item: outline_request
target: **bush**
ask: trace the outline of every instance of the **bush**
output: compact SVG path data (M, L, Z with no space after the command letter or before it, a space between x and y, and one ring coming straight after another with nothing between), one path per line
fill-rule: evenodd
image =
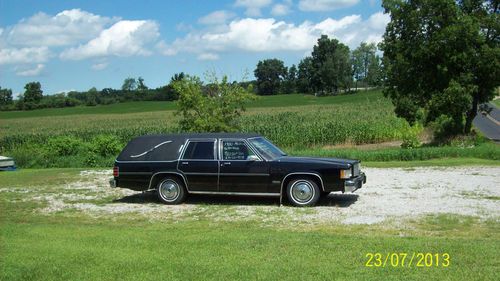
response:
M403 137L403 141L401 145L401 148L407 149L411 149L420 147L421 145L421 143L417 136L414 134L408 134L404 136Z
M445 115L440 115L431 125L434 130L434 137L436 142L443 143L447 143L450 138L457 135L463 131L463 123L456 120L449 116Z
M122 145L118 140L116 137L109 135L99 135L92 140L90 146L90 150L91 152L104 157L109 156L115 156L121 151Z
M76 155L84 146L83 142L79 139L72 136L56 136L58 137L49 138L46 148L49 153L58 155L63 156Z

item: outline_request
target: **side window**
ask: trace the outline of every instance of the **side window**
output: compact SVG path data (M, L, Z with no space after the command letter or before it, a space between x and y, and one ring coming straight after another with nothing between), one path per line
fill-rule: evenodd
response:
M190 141L185 151L182 159L191 159L196 160L194 159L203 160L213 160L214 158L214 142L212 141Z
M222 156L223 160L248 160L249 155L250 156L256 156L247 146L243 141L223 141L222 153L223 155Z

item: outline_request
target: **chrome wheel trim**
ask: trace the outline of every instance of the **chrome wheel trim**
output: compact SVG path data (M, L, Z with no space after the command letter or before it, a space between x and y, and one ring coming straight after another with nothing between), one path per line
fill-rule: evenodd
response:
M181 188L178 183L172 180L168 179L162 182L161 182L159 186L158 191L160 195L165 201L170 202L176 200L180 195L180 188Z
M315 189L313 185L313 184L308 181L302 180L301 180L294 182L290 189L290 193L293 200L300 204L306 204L312 200L314 198L315 194Z

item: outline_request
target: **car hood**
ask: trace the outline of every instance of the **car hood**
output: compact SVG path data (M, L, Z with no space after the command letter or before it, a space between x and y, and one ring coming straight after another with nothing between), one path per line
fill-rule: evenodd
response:
M297 163L317 163L322 164L326 163L335 164L341 166L347 166L345 165L350 164L352 165L361 161L357 160L347 159L334 158L330 158L310 157L298 157L284 156L277 159L275 160L280 162Z

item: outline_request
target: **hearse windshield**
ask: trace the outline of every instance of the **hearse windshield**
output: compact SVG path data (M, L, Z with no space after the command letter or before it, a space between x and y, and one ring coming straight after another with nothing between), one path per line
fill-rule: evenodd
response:
M286 156L286 154L273 144L271 142L264 138L252 138L248 140L250 141L250 142L266 160L272 160L282 156Z

